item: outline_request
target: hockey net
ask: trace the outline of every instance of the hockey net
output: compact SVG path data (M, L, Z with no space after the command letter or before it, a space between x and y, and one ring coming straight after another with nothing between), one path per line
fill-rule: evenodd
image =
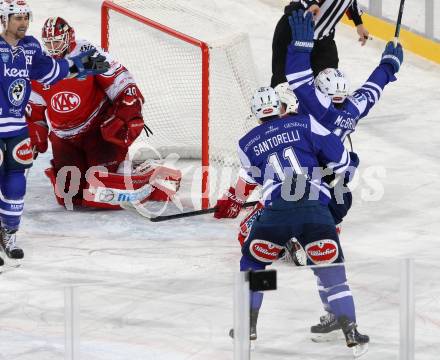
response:
M257 84L248 37L244 34L235 32L227 25L214 18L183 5L178 5L175 0L121 0L112 2L104 1L102 8L102 46L130 70L134 76L145 98L143 113L146 124L154 131L154 136L146 137L143 133L136 144L136 148L144 146L154 150L141 156L145 157L158 156L163 158L173 152L181 158L200 159L203 170L201 189L203 207L207 207L209 198L212 203L234 181L239 165L237 154L237 140L256 124L255 119L250 116L249 101Z

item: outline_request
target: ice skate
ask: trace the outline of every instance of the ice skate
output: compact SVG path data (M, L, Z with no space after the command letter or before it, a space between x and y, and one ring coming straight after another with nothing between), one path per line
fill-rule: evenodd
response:
M337 320L335 315L329 312L327 314L320 317L320 323L312 326L310 330L312 334L311 340L315 342L327 342L339 339L343 337L343 335L340 331L341 327Z
M252 341L257 339L257 331L256 329L259 311L258 310L254 310L250 312L250 340L252 340ZM229 336L232 338L234 338L234 330L232 327L229 332Z
M17 246L16 241L16 230L8 230L3 228L2 230L1 228L1 238L0 245L3 251L4 251L8 258L17 260L22 259L23 259L24 255L24 251L19 247Z
M357 330L357 324L351 321L347 318L345 316L341 316L338 320L344 334L346 341L347 346L353 349L353 354L355 358L358 358L365 354L368 350L369 336L360 334Z

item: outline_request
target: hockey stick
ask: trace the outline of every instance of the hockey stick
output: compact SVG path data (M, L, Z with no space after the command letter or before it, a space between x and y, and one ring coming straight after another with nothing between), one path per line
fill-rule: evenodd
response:
M214 213L217 209L216 207L212 207L212 208L205 209L187 212L168 215L159 216L150 218L151 222L159 222L163 221L176 219L188 217L202 215L210 213ZM258 201L250 201L252 202L247 202L243 204L242 208L252 207L258 203Z
M398 17L396 24L395 32L393 42L395 47L397 46L398 40L399 38L401 25L404 8L404 6L405 0L400 0L400 3Z

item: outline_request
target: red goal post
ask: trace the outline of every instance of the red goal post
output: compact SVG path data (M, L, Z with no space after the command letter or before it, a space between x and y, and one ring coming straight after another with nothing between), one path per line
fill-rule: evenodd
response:
M217 47L188 34L181 30L164 23L163 19L149 18L160 9L161 15L167 11L178 11L174 17L182 16L182 10L170 0L152 0L147 3L141 0L120 0L116 3L111 1L104 0L101 9L101 47L113 55L132 72L145 97L155 89L146 90L141 84L149 85L153 81L158 87L163 82L180 82L181 90L176 97L187 92L189 97L196 98L197 105L185 103L180 105L178 112L185 113L187 108L191 108L197 120L188 125L178 119L170 119L170 113L162 114L155 110L152 116L157 123L153 127L153 141L157 141L155 130L164 133L178 132L187 127L188 131L199 132L192 127L200 128L200 141L192 141L191 145L198 144L202 168L201 175L201 195L202 209L210 206L210 176L214 162L220 168L237 162L230 154L236 150L236 142L249 126L243 118L249 115L247 108L251 93L256 86L255 77L251 76L252 59L240 60L237 65L237 53L241 52L240 46L246 48L247 44L243 45L234 39ZM153 57L163 57L164 61L174 56L172 52L159 55L162 51L167 51L170 46L167 41L172 43L173 51L180 46L179 42L187 44L198 51L200 60L186 59L188 50L175 55L177 64L179 60L195 63L193 71L194 79L187 79L192 75L187 72L182 75L182 80L177 79L180 75L178 65L173 70L169 64L158 62L144 68L139 64L146 64L147 55ZM241 116L243 123L239 132L230 135L232 142L225 143L232 126L225 123L223 131L220 127L225 120L218 114L223 111L218 102L222 101L234 108L232 96L241 98L236 110L231 111L231 119L238 113L236 123ZM138 28L141 23L146 34L130 46L126 44L131 42L136 33L129 30L131 26ZM198 13L194 14L188 9L188 14L198 21L202 19L203 23L210 24L213 20ZM124 59L125 54L137 47L140 54L130 55L137 58L133 60L128 56ZM147 124L151 125L149 115L151 111L144 106L144 115ZM229 90L230 83L239 84L231 87L239 88L238 92ZM224 73L229 74L228 80L221 79ZM169 123L170 128L161 129L164 123ZM173 77L165 79L167 72L171 72ZM222 58L211 63L213 50L215 59ZM241 72L246 73L243 81L240 77ZM111 23L112 17L116 18L115 25ZM153 4L150 9L144 10L149 4ZM128 27L123 31L116 27ZM120 42L113 46L115 38ZM249 56L240 54L243 59Z

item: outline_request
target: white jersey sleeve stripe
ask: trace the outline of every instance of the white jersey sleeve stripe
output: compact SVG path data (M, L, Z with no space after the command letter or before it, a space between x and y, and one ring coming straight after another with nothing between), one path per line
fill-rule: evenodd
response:
M238 175L241 178L247 183L250 184L258 184L255 181L248 173L244 168L240 168Z
M293 81L295 82L289 81L289 86L293 91L302 85L311 81L313 81L313 76L311 76L299 81Z
M337 174L341 174L345 172L349 166L350 164L351 159L349 154L347 150L345 149L341 157L340 161L336 163L334 162L327 165L329 169L333 170L333 172Z
M52 60L53 65L52 69L47 75L40 79L38 81L42 83L49 83L56 79L59 74L60 70L60 67L58 63L53 59Z
M312 71L313 70L310 69L306 70L298 72L291 74L286 75L286 79L290 82L297 80L306 76L310 77L311 74L312 76Z
M331 132L317 121L315 120L313 116L309 115L310 116L311 130L314 133L318 135L325 136L329 135Z

